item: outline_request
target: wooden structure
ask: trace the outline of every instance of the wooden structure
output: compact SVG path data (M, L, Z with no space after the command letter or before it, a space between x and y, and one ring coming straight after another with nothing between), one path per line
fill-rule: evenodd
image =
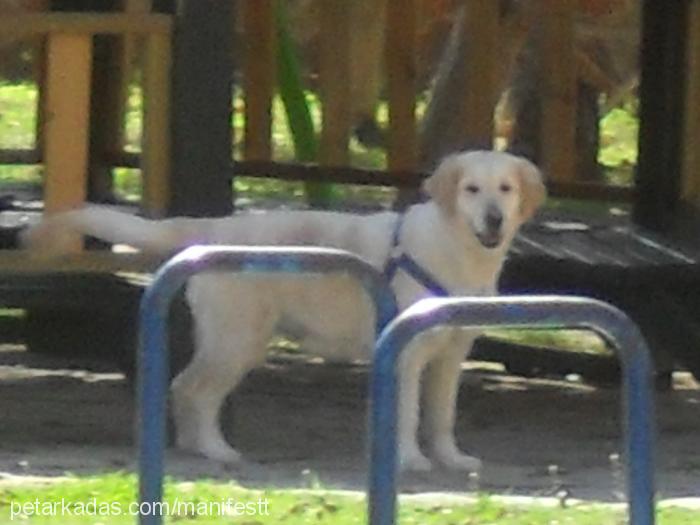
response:
M91 38L97 34L142 35L147 40L144 85L146 104L142 155L106 151L111 166L141 167L144 175L144 211L149 214L220 215L231 211L231 177L238 175L417 188L425 174L417 149L416 88L417 13L419 0L386 0L386 71L389 114L388 173L347 167L352 116L348 108L350 39L347 23L349 3L343 0L324 0L320 5L319 88L323 109L319 164L313 166L275 163L271 139L272 103L276 82L276 38L273 0L239 0L245 36L241 56L246 121L244 158L232 163L230 116L231 106L233 13L231 0L186 0L166 5L165 13L48 13L0 18L0 32L17 36L47 34L46 122L40 151L0 151L0 163L43 162L46 167L46 210L50 213L77 205L87 197L90 158ZM552 195L632 202L634 209L634 223L558 216L530 227L515 243L506 273L506 285L515 290L578 291L600 296L624 306L644 321L654 317L653 309L639 307L645 294L689 321L682 326L653 327L649 338L665 341L684 333L675 348L696 367L700 334L690 311L700 300L686 291L700 285L700 253L696 244L678 243L651 231L671 231L685 207L700 204L700 158L693 143L700 123L696 92L700 81L700 0L676 2L643 1L643 26L640 153L635 189L576 181L574 164L577 79L583 68L573 44L575 11L579 2L572 0L536 0L535 5L543 26L538 42L542 70L548 72L540 80L542 113L539 129L542 163ZM498 95L498 59L493 52L502 23L497 1L469 0L463 4L472 45L465 47L464 98L447 102L458 108L450 121L470 143L489 145L493 139L493 117ZM96 266L108 270L128 266L142 270L155 262L133 257L87 254L48 263L27 263L20 254L0 255L0 272L7 274L63 268L94 270ZM665 292L657 292L660 281L666 283ZM516 276L527 275L527 284Z
M237 173L264 176L272 159L271 132L271 101L275 90L276 54L273 0L242 0L239 7L244 29L242 71L246 121L244 158L230 172L229 146L231 139L228 121L221 116L230 113L231 53L232 3L221 0L204 8L201 2L182 2L172 15L146 13L150 0L126 1L127 14L40 14L8 17L2 27L18 38L32 34L49 34L47 98L50 104L60 104L61 93L74 93L58 114L66 120L48 126L65 142L69 142L59 126L72 127L88 118L91 36L96 34L147 35L145 67L146 116L142 158L118 150L119 138L107 138L106 160L110 166L143 167L145 186L143 208L148 214L220 214L230 211L229 178ZM577 62L573 47L574 1L537 0L543 26L540 45L546 78L542 88L542 161L553 195L630 200L633 190L575 181L573 169L576 75ZM388 137L388 166L398 185L418 185L422 168L417 154L416 85L416 19L419 1L386 0L386 65L390 127ZM332 28L321 33L320 90L323 107L320 165L330 167L330 178L354 182L353 172L347 170L349 133L352 125L348 104L349 35L343 35L349 8L344 1L321 2L322 28ZM490 50L495 47L500 27L499 11L490 0L470 0L465 3L472 44L465 50L468 84L456 124L468 143L489 144L493 139L493 113L498 98L497 57ZM49 211L69 207L84 199L87 192L86 169L91 153L88 141L95 131L79 125L85 134L66 146L48 137L45 147L35 151L0 151L0 163L43 162L47 165L47 202ZM56 79L51 66L58 52L77 72ZM300 178L317 177L315 170L300 170ZM81 180L62 183L69 172ZM51 95L51 85L67 86ZM75 195L55 194L58 187ZM70 162L69 170L55 163ZM53 154L73 149L72 155ZM69 36L74 44L60 44ZM64 84L69 76L74 86Z
M46 209L50 213L73 207L83 202L87 196L90 132L90 85L92 66L92 36L99 34L144 34L147 39L147 63L144 88L147 107L144 113L144 143L149 146L142 161L145 177L145 206L163 212L166 204L165 182L169 172L169 75L172 23L169 17L161 15L136 16L125 14L96 14L49 13L24 15L0 18L0 31L17 39L34 35L47 35L46 93L44 114L51 117L42 119L46 126L42 134L43 152L7 152L8 157L16 156L18 161L43 160L46 172L45 197Z

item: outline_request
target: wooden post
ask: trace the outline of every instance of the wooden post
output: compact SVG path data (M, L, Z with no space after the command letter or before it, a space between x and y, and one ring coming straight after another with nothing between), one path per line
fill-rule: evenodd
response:
M467 54L465 74L467 85L464 95L466 99L463 113L464 137L465 142L483 147L489 147L493 144L494 126L494 113L498 95L497 62L498 56L496 52L499 45L499 3L492 0L469 0L465 5L465 30L469 43L465 50Z
M497 65L499 29L499 3L491 0L469 0L462 3L440 62L432 98L421 125L419 168L426 171L432 171L444 156L459 150L478 148L490 148L493 143L493 122L496 99L498 95ZM399 207L412 200L411 192L402 192Z
M141 165L143 181L143 209L150 217L162 217L167 211L170 200L168 179L170 175L170 85L171 63L171 35L166 33L151 34L146 41L144 71L144 112Z
M113 195L112 167L107 160L108 154L121 151L123 142L123 121L125 102L126 71L124 67L123 54L123 43L118 35L98 35L93 38L93 60L91 102L89 170L88 193L88 200L98 202L109 201Z
M136 73L138 66L142 65L144 99L147 98L145 94L147 81L146 63L148 59L148 37L155 33L125 32L118 37L114 43L115 61L119 60L119 64L116 70L120 72L119 76L111 81L119 84L113 86L119 109L118 127L108 146L108 153L115 153L123 150L125 145L124 128L125 121L124 117L129 99L129 88L137 77ZM118 8L125 14L143 17L150 15L153 9L153 0L118 0ZM144 194L143 199L147 200L146 194L148 181L145 180L144 169L142 165L142 175ZM142 139L145 144L145 128L142 132ZM166 60L168 69L170 64L169 56ZM144 115L144 129L146 126L146 115ZM138 63L141 56L144 63Z
M123 34L123 48L122 57L123 63L122 67L126 73L125 78L128 80L133 77L133 67L135 64L139 49L143 44L144 40L144 36L140 34L130 33ZM152 11L153 5L153 0L121 0L121 10L127 14L146 15ZM128 81L124 86L126 95L126 88L128 88Z
M351 126L350 82L349 51L350 41L348 12L351 7L346 0L324 0L320 6L320 29L321 33L320 66L320 91L323 111L319 158L321 163L327 165L346 165L349 159L348 148Z
M697 146L697 141L700 136L700 1L691 2L688 20L688 55L686 64L687 78L687 90L685 108L686 120L685 125L682 196L684 200L700 209L700 150Z
M43 36L38 40L34 49L33 66L34 79L37 87L36 116L35 127L35 148L41 156L44 150L44 131L46 119L46 101L48 86L46 81L48 56L47 37Z
M542 167L549 178L560 182L570 182L575 179L576 169L576 130L577 84L576 61L574 50L574 26L575 0L539 0L539 17L541 24L541 33L539 37L538 50L540 54L539 83L542 109L540 130L541 158Z
M229 0L180 0L177 5L173 59L173 88L171 101L172 143L172 157L171 198L168 213L174 215L205 216L230 215L232 208L232 138L231 115L233 69L232 35L233 3Z
M44 146L45 179L44 183L45 199L45 212L49 214L73 208L83 203L86 197L87 183L92 39L89 34L72 35L64 34L51 34L48 40L48 59L46 81L48 88L46 102L46 116ZM72 248L79 249L81 240L76 238L72 243Z
M91 86L89 153L87 200L99 201L109 200L112 195L112 179L111 168L105 159L106 153L112 150L118 150L121 143L121 121L123 105L122 95L123 73L121 59L122 44L118 36L105 34L99 31L90 31L93 37L93 60ZM85 21L88 14L83 11L92 10L101 14L114 12L118 4L117 0L103 0L90 7L85 3L73 0L54 0L52 7L55 11L61 11L64 16L72 16L75 21ZM52 32L70 34L75 34L70 27L59 25Z
M244 46L244 63L243 80L245 103L245 119L244 156L246 160L270 160L272 156L271 138L272 104L276 74L276 35L274 15L274 0L245 0L242 4L245 35Z
M688 12L688 2L659 2L655 0L643 0L642 27L639 150L636 178L637 189L633 217L637 223L648 228L661 231L671 227L678 206L681 189L683 119L686 74L686 39Z
M389 0L387 4L386 31L386 61L389 105L389 122L388 165L391 171L408 171L416 168L417 154L415 103L417 81L416 58L416 0Z

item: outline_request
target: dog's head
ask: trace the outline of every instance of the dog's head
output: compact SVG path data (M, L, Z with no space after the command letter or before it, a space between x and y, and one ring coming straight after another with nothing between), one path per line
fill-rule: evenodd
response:
M462 225L487 249L494 249L510 242L522 223L528 220L545 201L546 191L540 171L528 160L510 154L490 151L475 151L451 155L442 161L432 176L425 181L424 189L439 207L446 218L451 222Z

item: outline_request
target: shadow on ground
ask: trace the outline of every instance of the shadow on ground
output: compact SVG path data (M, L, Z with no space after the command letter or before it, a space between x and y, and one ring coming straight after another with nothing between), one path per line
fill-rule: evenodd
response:
M576 498L616 501L623 498L623 466L615 457L621 450L618 390L596 389L583 384L563 381L524 379L474 365L468 372L461 390L457 433L462 446L484 461L484 470L478 478L442 471L402 476L403 492L443 491L458 492L479 490L505 494L542 496L565 492ZM168 451L167 471L174 476L187 479L201 477L237 480L247 486L283 486L364 489L366 476L365 439L367 370L363 367L329 365L298 359L278 358L250 376L225 411L223 418L230 438L250 461L232 468L174 451ZM131 387L121 374L103 363L52 358L25 352L21 346L0 346L0 472L17 475L60 476L67 472L86 473L133 469L135 453L132 442L133 395ZM676 391L658 395L659 430L658 484L662 497L697 496L700 490L700 390L686 375L676 377Z

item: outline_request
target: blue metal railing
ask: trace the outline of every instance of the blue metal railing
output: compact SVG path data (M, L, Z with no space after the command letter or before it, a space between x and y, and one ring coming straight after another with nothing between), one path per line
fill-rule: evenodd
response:
M626 474L629 505L629 520L632 525L654 525L653 432L652 367L647 345L638 328L624 313L609 304L586 298L558 296L524 297L506 297L480 298L430 299L420 301L399 315L379 336L372 374L371 393L369 508L369 525L394 525L396 516L397 406L397 382L396 373L399 356L411 340L423 331L440 326L491 328L497 327L582 328L593 330L614 345L621 362L624 380L623 408L626 414L624 427Z
M310 274L343 273L356 277L367 291L377 307L377 327L382 328L394 317L396 310L393 295L379 273L368 263L350 253L333 249L282 247L252 247L194 246L183 251L161 267L142 298L140 308L139 399L139 441L140 501L145 512L140 515L141 525L160 525L163 516L153 511L162 499L163 461L166 438L166 396L168 379L167 324L170 305L176 293L192 275L204 272L279 273Z
M605 303L585 298L553 297L517 297L430 299L418 302L391 322L379 338L373 367L371 389L372 404L371 413L369 507L370 525L388 525L396 522L396 366L401 351L420 332L437 326L492 327L574 327L594 330L615 345L622 364L624 378L625 442L630 519L632 525L654 525L653 442L652 366L646 344L635 324L621 311ZM190 276L203 272L299 273L345 273L356 277L369 293L377 307L377 327L386 326L396 312L396 305L387 284L373 267L354 255L338 250L311 248L191 247L162 266L142 298L140 313L139 393L140 501L152 509L162 498L163 460L165 441L166 391L168 379L167 318L172 299ZM154 512L140 515L141 525L160 525L162 516Z

